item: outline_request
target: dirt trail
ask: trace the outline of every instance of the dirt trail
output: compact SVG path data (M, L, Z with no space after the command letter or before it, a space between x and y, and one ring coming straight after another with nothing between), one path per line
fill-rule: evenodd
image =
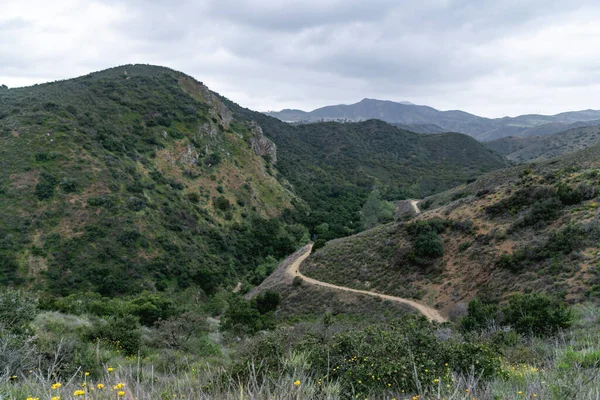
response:
M410 200L411 206L412 206L414 210L417 215L421 213L421 212L418 206L419 200Z
M406 304L411 306L417 310L431 321L442 322L448 321L435 309L426 306L411 300L393 296L362 290L339 286L316 280L305 276L299 270L301 263L311 254L312 244L306 247L305 253L296 259L288 268L286 272L294 277L298 276L308 283L342 291L358 293L378 297L383 299Z

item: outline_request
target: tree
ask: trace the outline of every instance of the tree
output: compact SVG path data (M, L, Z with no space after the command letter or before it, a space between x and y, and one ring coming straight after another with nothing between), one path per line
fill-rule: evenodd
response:
M381 193L377 188L371 191L361 211L361 222L364 229L370 229L380 224L389 222L393 220L395 205L392 203L381 199Z

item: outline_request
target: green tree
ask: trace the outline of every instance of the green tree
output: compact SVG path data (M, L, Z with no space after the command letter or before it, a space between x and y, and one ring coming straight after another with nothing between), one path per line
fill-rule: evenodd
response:
M361 216L361 222L364 229L370 229L382 223L390 222L393 218L395 209L395 205L392 203L381 199L381 192L377 189L372 190L363 206L360 214Z

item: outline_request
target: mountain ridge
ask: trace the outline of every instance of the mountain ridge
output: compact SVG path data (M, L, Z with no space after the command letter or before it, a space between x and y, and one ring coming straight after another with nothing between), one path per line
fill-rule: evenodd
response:
M276 112L267 112L266 114L287 122L304 123L310 123L320 121L358 121L374 118L381 119L389 123L405 124L409 128L414 125L417 130L419 125L426 124L438 125L444 130L468 134L481 141L486 141L512 135L521 136L530 136L540 134L554 133L569 129L569 124L580 123L600 119L600 111L590 109L578 111L570 111L552 115L527 114L514 117L490 118L482 117L460 110L453 110L441 111L429 106L365 98L357 103L326 106L311 111L293 110L289 109Z

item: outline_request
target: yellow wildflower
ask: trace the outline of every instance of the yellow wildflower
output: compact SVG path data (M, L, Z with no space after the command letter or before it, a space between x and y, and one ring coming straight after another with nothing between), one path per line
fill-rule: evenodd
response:
M123 395L124 397L125 393L124 391L119 391L117 394L117 395L122 397Z
M90 375L90 373L89 372L85 372L84 374L86 377Z
M301 384L300 380L296 380L294 383L295 386L299 386Z
M62 384L58 382L53 384L52 384L51 388L53 389L57 389L61 387L62 385Z
M110 372L114 371L114 368L113 367L109 367L108 366L107 371Z
M101 390L102 389L106 386L105 385L101 383L99 383L95 386L97 386L97 388Z
M60 396L55 396L50 399L52 400L60 400Z
M77 390L72 394L76 397L79 396L83 396L85 395L85 391L83 390Z
M118 384L113 386L114 391L115 390L119 390L123 388L124 388L125 384L123 383L118 383Z

